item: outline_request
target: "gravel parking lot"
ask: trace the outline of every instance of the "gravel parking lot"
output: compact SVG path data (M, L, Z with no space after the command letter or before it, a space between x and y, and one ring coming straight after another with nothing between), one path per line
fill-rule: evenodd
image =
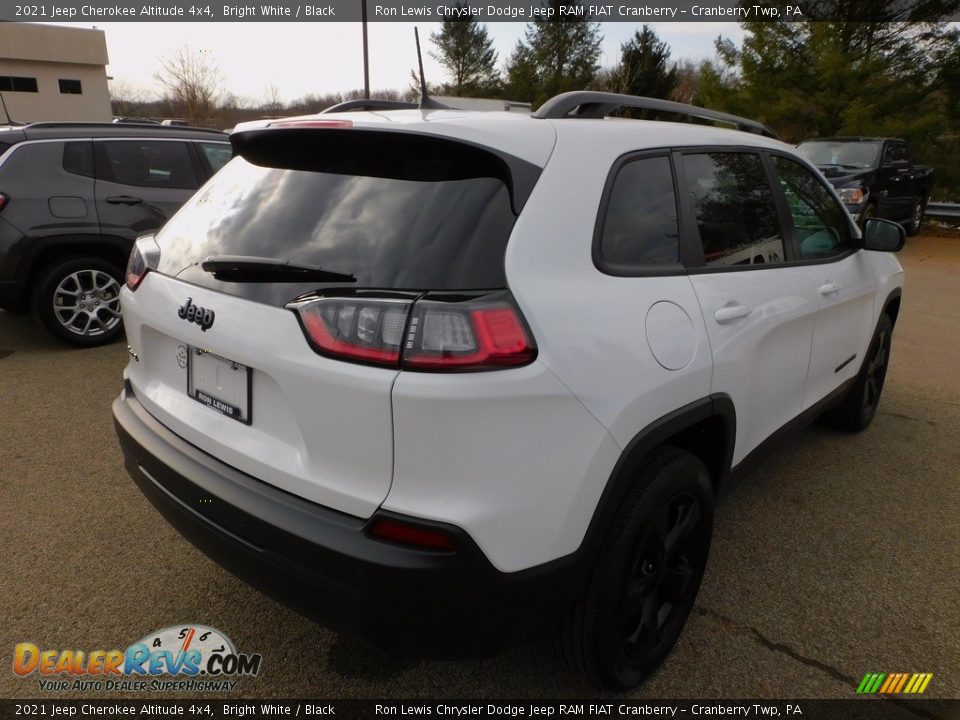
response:
M901 257L907 271L907 285L881 410L867 433L849 437L815 424L738 484L720 506L712 555L697 606L682 640L662 670L635 693L640 697L690 697L849 698L865 672L933 672L926 696L960 698L960 242L960 235L932 231L909 242ZM43 697L35 678L19 679L10 670L14 644L30 640L43 648L121 649L157 628L196 622L222 629L242 651L263 653L261 675L241 682L240 696L309 697L588 697L596 692L563 669L544 640L491 660L449 663L412 663L395 660L328 632L242 584L179 537L142 497L123 469L109 411L128 356L123 343L94 350L69 350L38 329L29 317L0 312L0 580L3 598L0 614L0 697Z

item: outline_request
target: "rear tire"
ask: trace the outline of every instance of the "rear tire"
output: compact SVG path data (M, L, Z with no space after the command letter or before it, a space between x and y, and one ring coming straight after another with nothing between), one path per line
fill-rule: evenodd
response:
M927 200L924 198L918 198L915 202L910 222L904 226L908 236L914 236L918 233L924 217Z
M869 426L876 412L882 391L890 355L893 325L889 316L883 312L859 374L853 387L845 398L835 407L828 412L825 418L835 428L848 432L860 432Z
M876 216L876 208L872 203L868 203L864 208L859 217L859 225L861 230L865 230L867 220Z
M54 264L41 275L33 294L32 307L39 322L58 339L79 347L92 347L111 343L123 335L123 323L120 315L119 294L123 276L121 269L109 262L96 258L75 258Z
M661 665L678 639L692 609L704 573L711 540L714 502L709 472L702 462L690 453L671 447L663 447L653 455L624 501L607 534L587 588L564 619L557 637L557 650L566 663L606 690L623 691L637 686Z

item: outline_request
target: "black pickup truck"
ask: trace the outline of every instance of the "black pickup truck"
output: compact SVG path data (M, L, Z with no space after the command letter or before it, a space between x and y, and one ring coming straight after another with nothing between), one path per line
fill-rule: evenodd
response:
M838 191L849 212L862 226L869 217L878 217L897 221L903 224L909 235L917 234L932 189L933 171L929 166L913 165L906 142L895 138L855 137L833 137L807 140L798 145L799 152L820 170Z

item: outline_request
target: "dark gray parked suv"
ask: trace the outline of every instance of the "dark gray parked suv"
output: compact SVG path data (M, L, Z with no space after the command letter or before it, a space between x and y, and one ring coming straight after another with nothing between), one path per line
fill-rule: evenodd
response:
M135 238L158 228L215 172L232 157L227 136L219 131L190 128L110 123L37 123L29 125L0 128L0 308L12 311L32 310L45 327L60 339L81 347L110 343L123 332L118 296L127 259Z

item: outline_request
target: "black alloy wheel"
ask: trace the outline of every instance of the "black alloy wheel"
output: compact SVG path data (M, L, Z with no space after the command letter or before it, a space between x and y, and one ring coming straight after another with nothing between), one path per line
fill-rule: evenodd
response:
M623 651L628 660L639 662L649 655L664 638L671 634L678 622L682 625L686 618L685 607L697 568L705 566L708 545L704 542L700 503L692 494L683 491L657 510L657 514L639 542L635 559L625 580L622 602L619 611L623 632Z
M661 665L677 641L693 607L706 566L712 534L713 510L713 490L710 474L703 462L692 453L670 446L662 446L650 454L619 507L595 559L592 575L581 595L568 612L556 636L556 649L566 664L606 690L623 691L637 686Z

